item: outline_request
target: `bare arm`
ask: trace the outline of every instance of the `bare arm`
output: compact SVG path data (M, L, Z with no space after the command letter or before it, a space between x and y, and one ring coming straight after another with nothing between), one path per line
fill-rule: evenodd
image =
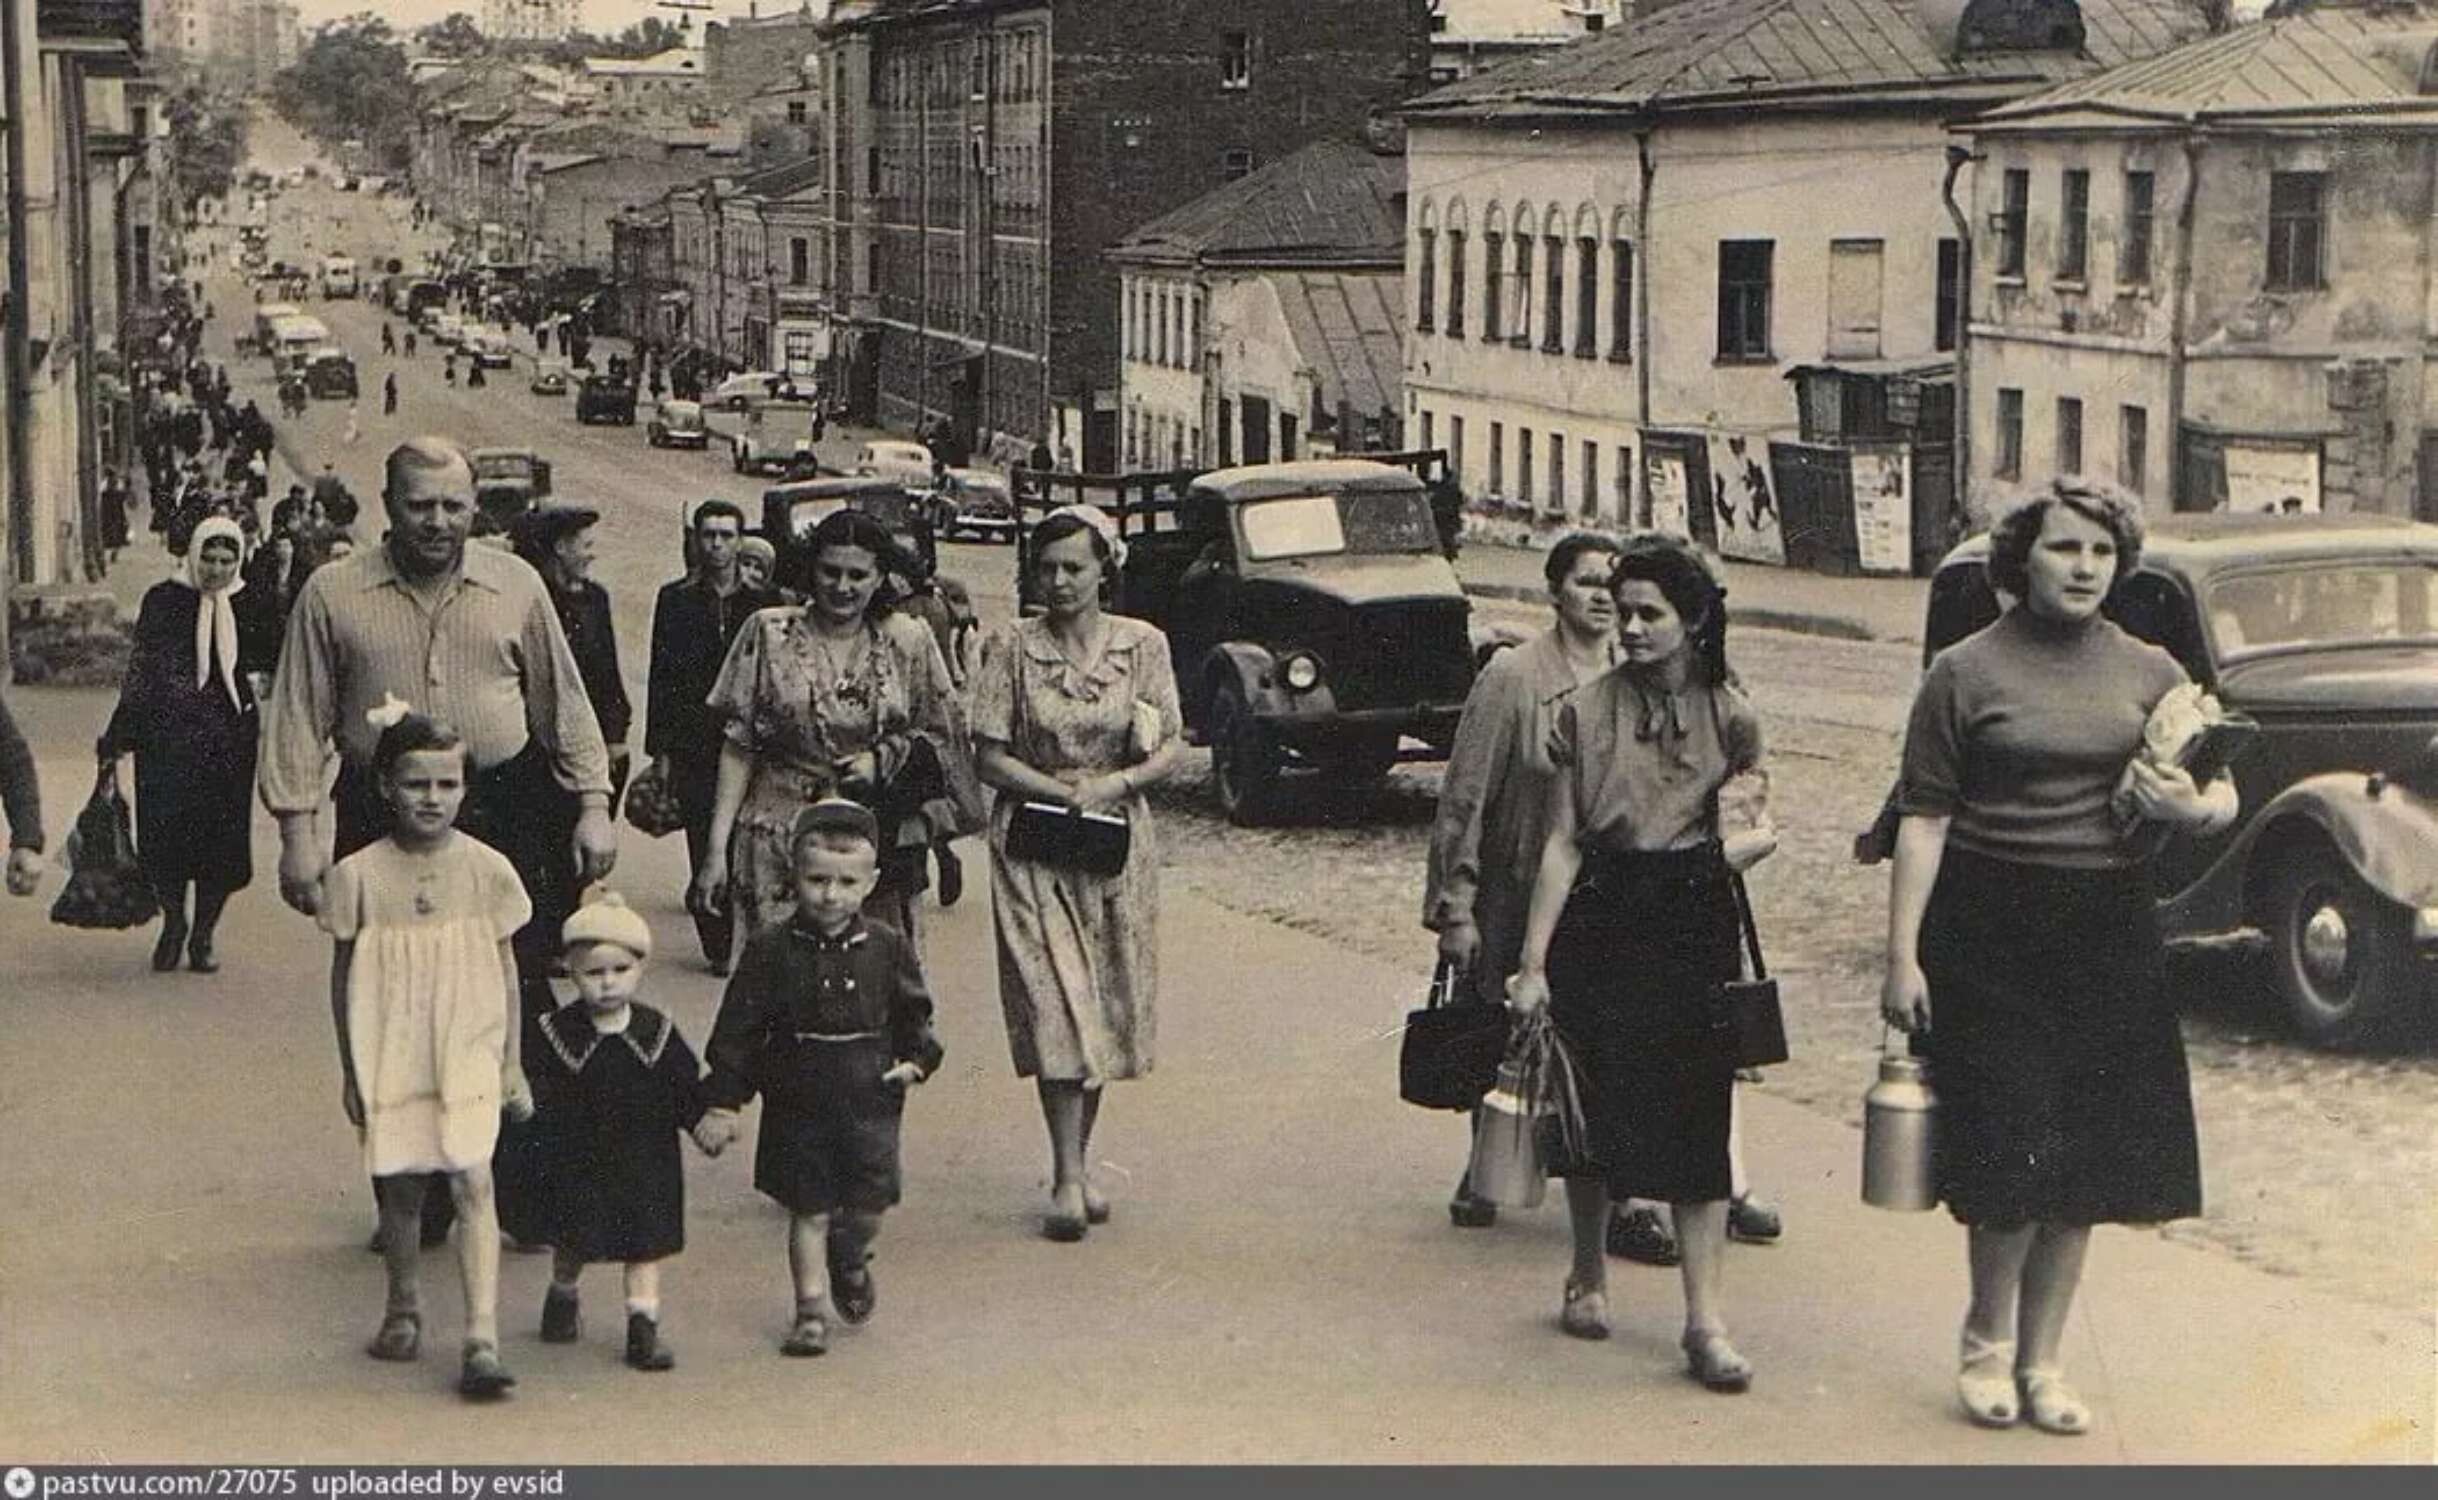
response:
M353 1063L349 1022L349 977L352 960L352 941L341 940L334 943L329 986L335 1034L343 1081L342 1104L350 1123L361 1129L365 1123L365 1114Z
M497 945L497 957L502 969L506 1016L501 1078L503 1106L514 1120L530 1119L534 1111L530 1085L524 1076L521 1063L523 1018L518 971L511 939L501 939Z
M1510 990L1510 1002L1521 1010L1537 1010L1548 1002L1546 961L1556 927L1581 865L1581 852L1577 839L1577 814L1570 777L1559 776L1550 787L1547 841L1543 848L1530 899L1517 976Z
M1909 1033L1929 1027L1931 999L1918 954L1921 926L1942 862L1950 818L1907 815L1900 822L1891 877L1887 946L1881 1008L1885 1022Z
M707 905L716 906L725 896L729 866L729 849L735 825L753 775L753 754L729 739L722 740L715 786L714 801L702 865L695 888L697 896Z

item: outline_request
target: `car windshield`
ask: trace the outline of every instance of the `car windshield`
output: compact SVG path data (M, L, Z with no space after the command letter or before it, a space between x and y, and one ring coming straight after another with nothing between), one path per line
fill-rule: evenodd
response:
M2210 585L2205 603L2221 657L2231 658L2271 651L2404 643L2438 645L2438 565L2406 561L2367 561L2303 566L2233 575Z
M808 536L815 527L829 515L847 507L845 497L832 496L796 500L792 503L787 513L788 526L792 535L800 539Z
M474 474L478 480L495 479L522 479L528 476L531 461L521 456L505 455L501 456L478 456L473 461Z
M1436 528L1424 495L1418 491L1353 491L1332 495L1293 496L1251 502L1241 507L1240 518L1249 560L1270 560L1337 554L1362 555L1429 552L1438 548Z

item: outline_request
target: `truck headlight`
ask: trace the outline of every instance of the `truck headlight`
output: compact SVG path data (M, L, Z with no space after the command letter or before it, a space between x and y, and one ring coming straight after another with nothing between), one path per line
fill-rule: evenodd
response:
M1290 688L1297 691L1307 691L1317 686L1321 676L1319 663L1313 656L1300 654L1290 658L1284 666L1284 678Z
M2415 910L2412 936L2416 945L2438 945L2438 906L2425 906Z

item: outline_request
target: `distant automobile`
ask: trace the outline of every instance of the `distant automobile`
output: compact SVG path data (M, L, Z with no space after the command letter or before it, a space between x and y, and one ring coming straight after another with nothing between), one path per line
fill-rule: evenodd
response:
M308 393L315 398L354 400L359 394L357 370L351 358L342 350L332 347L322 347L312 351L304 357L303 374Z
M496 329L485 327L472 327L465 332L462 346L476 363L486 368L509 368L512 363L511 348L506 334Z
M703 404L710 408L743 411L753 405L767 403L810 405L817 403L817 389L809 382L799 382L792 376L777 372L751 371L731 376L723 380L703 397Z
M468 329L460 315L443 311L435 314L430 321L429 330L435 341L445 347L454 348L463 344Z
M987 470L958 468L947 471L947 484L934 495L935 527L942 537L1013 542L1018 534L1017 506L1006 478Z
M505 530L509 522L552 494L552 465L530 449L514 448L475 449L468 455L476 483L476 531L482 534L495 534Z
M620 425L634 425L637 388L613 375L591 374L584 377L577 391L576 416L580 424L604 421Z
M818 472L815 444L817 414L808 417L801 408L790 408L755 399L744 407L745 419L730 436L732 467L737 473L781 472L811 478Z
M709 436L702 405L698 402L672 398L659 401L647 426L647 443L654 447L682 446L700 449L706 448Z
M539 395L564 395L569 385L569 370L565 360L555 359L538 360L530 385L531 393Z
M907 440L882 439L866 443L859 449L855 462L855 473L892 479L916 488L928 490L932 486L935 467L932 453L925 444Z

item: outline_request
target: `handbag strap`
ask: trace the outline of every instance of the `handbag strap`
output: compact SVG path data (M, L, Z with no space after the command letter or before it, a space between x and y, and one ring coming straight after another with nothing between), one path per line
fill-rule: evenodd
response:
M1752 977L1755 981L1767 980L1768 976L1747 887L1741 872L1731 874L1730 883L1744 945L1751 963Z
M1442 957L1437 962L1426 1005L1427 1009L1435 1010L1454 1004L1456 983L1459 970L1451 960Z

